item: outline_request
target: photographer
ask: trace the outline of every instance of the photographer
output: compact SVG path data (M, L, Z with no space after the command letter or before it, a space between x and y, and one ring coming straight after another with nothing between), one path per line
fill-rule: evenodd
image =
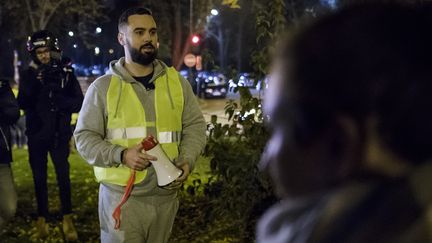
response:
M10 131L9 126L16 122L19 117L19 112L18 105L10 88L8 80L0 78L0 195L2 195L2 200L0 200L0 231L9 218L10 218L15 214L16 208L17 198L10 164L12 160L12 155L10 139Z
M53 162L58 183L62 207L61 212L63 216L63 230L67 240L77 239L77 234L72 221L71 188L69 174L69 141L72 135L70 128L71 113L79 111L82 104L83 95L72 68L61 61L61 53L57 39L49 31L43 30L34 33L28 40L27 48L33 60L26 71L22 75L18 99L21 109L25 110L29 152L29 158L34 180L38 211L38 219L36 223L37 236L42 238L48 235L48 227L46 223L48 212L47 167L47 156L49 152Z

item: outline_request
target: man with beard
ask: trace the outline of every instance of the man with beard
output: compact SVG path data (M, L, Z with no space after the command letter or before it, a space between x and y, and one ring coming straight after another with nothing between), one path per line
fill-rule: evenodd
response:
M118 26L118 41L124 47L125 57L110 63L110 73L97 79L89 88L86 94L75 132L77 148L80 153L94 168L95 176L100 183L99 200L99 214L102 242L167 242L169 237L178 207L177 190L186 179L193 168L195 161L205 146L205 122L189 83L175 70L156 58L158 47L157 27L150 10L145 8L133 8L127 10L120 16ZM149 134L156 137L167 155L183 173L178 179L167 187L158 187L155 171L150 162L158 159L145 153L140 141ZM120 218L119 206L123 205ZM130 175L135 173L135 179ZM131 185L133 189L130 193Z

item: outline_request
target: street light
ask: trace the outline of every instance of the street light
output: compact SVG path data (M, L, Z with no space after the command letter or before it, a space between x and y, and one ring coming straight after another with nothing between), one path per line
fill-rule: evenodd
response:
M95 55L99 55L100 51L100 48L99 47L95 47L94 49Z
M73 44L73 48L77 48L79 46L77 44Z
M96 29L96 33L98 33L98 34L102 32L102 28L101 27L97 27Z
M220 12L216 9L212 9L211 12L211 13L213 16L217 16L219 13Z
M72 37L74 36L74 32L73 31L69 31L68 34L71 38Z
M196 45L199 44L200 40L200 38L197 34L193 34L195 35L192 35L191 42L192 40L192 44Z

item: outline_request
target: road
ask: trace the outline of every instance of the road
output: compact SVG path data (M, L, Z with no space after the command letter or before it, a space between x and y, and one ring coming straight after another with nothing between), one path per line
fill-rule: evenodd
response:
M222 123L223 124L228 123L228 116L224 114L226 113L224 109L227 101L231 99L238 101L239 99L239 93L235 94L230 92L229 94L228 92L227 98L211 99L203 99L199 98L198 100L205 119L208 123L209 122L212 115L216 115L218 118L218 122ZM254 90L250 90L253 96L258 96L258 91Z
M228 121L224 108L228 99L198 99L198 100L206 122L209 122L212 115L216 115L218 118L218 122L223 123L223 124L228 123Z

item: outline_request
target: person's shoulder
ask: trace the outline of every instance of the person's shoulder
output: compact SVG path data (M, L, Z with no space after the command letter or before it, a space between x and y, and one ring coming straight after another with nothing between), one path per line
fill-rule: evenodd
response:
M114 74L104 74L104 75L97 77L92 84L99 86L101 86L108 85L113 75Z
M98 77L90 84L89 89L95 89L99 91L100 92L104 93L107 91L110 84L110 82L113 76L113 74L109 73Z
M35 74L37 70L37 67L29 66L25 68L20 71L21 76L22 74L27 75Z
M154 67L154 71L157 73L161 71L165 72L165 73L169 71L173 71L178 72L174 67L167 64L163 61L158 59L155 59L153 63Z
M310 213L312 208L314 208L316 202L306 201L292 202L282 201L276 203L263 214L258 222L256 231L257 237L257 242L274 242L276 238L280 242L296 242L296 240L302 237L303 232L308 232L313 225L310 223L319 215L316 213Z

